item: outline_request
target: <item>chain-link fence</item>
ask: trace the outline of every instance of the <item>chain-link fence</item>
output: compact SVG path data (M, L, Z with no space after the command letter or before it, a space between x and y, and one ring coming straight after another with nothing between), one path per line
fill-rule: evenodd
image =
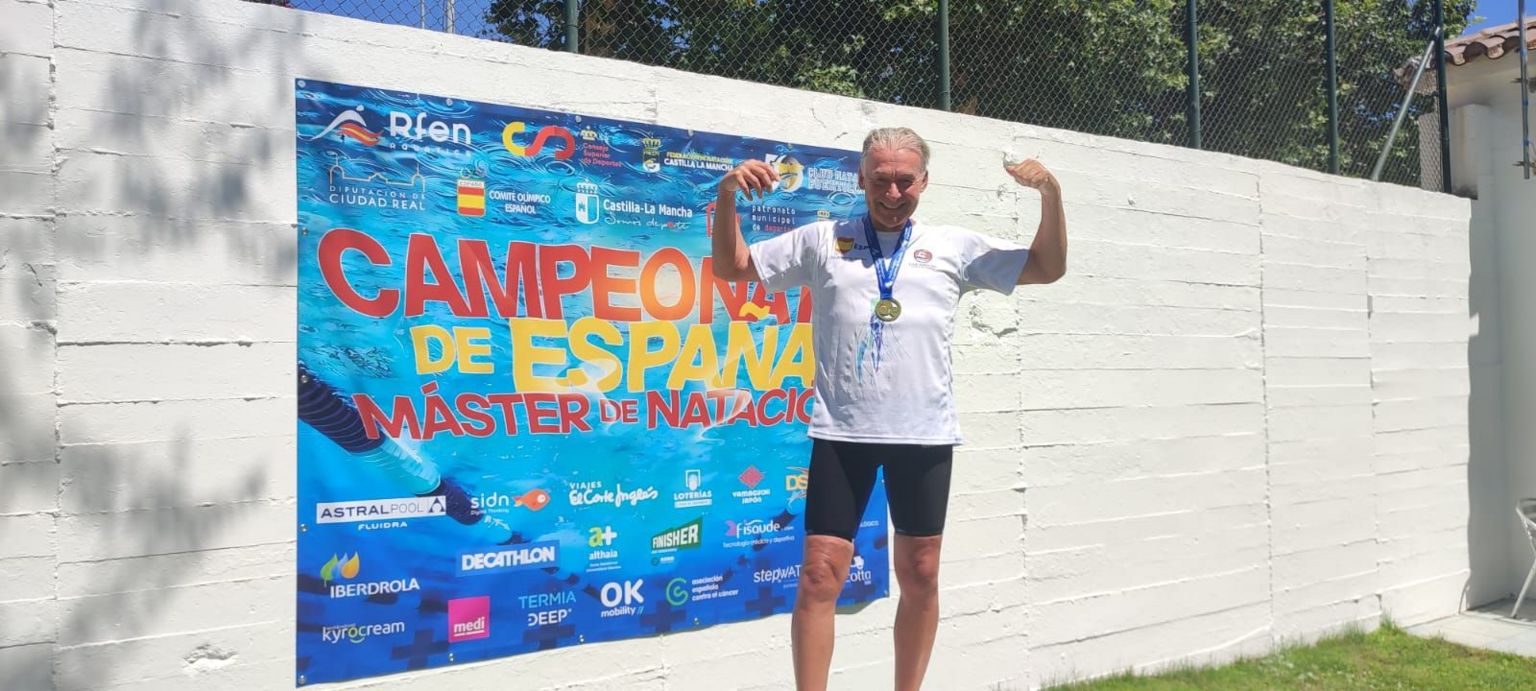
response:
M1076 0L578 0L259 0L310 10L780 85L1155 142L1192 146L1360 177L1371 177L1404 102L1413 68L1433 35L1434 6L1442 3L1447 37L1457 35L1473 9L1471 0ZM1434 89L1412 98L1379 178L1403 184L1439 183L1437 136L1428 136L1430 165L1421 163L1421 116L1435 111ZM1337 80L1330 105L1328 17L1332 11ZM1433 64L1421 87L1435 85Z

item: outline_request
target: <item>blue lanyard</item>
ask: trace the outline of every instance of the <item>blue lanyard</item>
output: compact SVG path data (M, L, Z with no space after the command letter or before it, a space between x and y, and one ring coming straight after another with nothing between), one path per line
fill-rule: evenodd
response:
M878 238L871 219L866 215L864 222L866 238L876 271L877 281L881 299L888 300L892 298L894 283L897 277L913 226L911 219L907 220L903 227L892 256L888 258L883 257Z

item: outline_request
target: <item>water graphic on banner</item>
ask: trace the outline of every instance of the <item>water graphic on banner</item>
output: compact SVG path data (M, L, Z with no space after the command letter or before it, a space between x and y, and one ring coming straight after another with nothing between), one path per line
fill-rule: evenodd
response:
M798 578L813 375L808 298L798 289L771 295L756 284L716 281L708 268L715 188L723 173L744 159L765 160L781 171L780 189L763 201L739 206L749 243L821 218L849 219L865 212L856 185L857 152L300 79L295 91L299 238L297 673L301 684L358 678L753 619L790 611ZM879 490L868 508L842 605L887 596L886 500Z

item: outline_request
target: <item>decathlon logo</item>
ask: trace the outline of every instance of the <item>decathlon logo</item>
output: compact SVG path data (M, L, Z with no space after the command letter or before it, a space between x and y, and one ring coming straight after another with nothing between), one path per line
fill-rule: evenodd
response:
M457 576L485 575L551 565L558 563L558 542L546 541L491 551L460 553L458 563Z
M535 134L531 143L525 146L517 141L517 135L527 131L527 122L511 122L504 127L502 140L505 148L514 155L536 157L552 139L558 140L562 145L560 150L554 154L554 158L562 161L570 158L575 153L575 138L569 130L559 126L551 125L540 128Z

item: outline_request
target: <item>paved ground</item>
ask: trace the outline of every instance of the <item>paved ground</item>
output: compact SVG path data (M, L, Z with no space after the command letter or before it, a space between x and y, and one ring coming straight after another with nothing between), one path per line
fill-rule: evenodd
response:
M1409 628L1410 633L1426 637L1439 635L1450 641L1466 645L1536 657L1536 599L1528 596L1521 607L1518 619L1509 618L1513 603L1512 598L1449 617Z

